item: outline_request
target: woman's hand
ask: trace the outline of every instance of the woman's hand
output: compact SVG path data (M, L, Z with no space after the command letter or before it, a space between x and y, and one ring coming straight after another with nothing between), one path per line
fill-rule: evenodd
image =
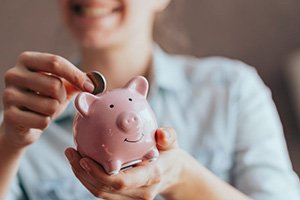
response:
M66 149L65 153L70 162L74 173L81 182L94 196L106 199L120 200L143 199L149 200L160 194L167 199L178 200L184 199L191 200L197 199L210 200L249 200L249 198L213 174L199 163L191 156L186 152L177 147L176 136L174 129L168 128L166 129L157 129L156 136L157 146L160 151L160 156L156 161L149 163L143 163L126 171L122 171L117 175L111 176L107 175L101 166L89 158L84 158L75 150L71 148Z
M178 156L179 149L177 146L175 130L168 128L166 129L158 129L156 133L157 146L160 151L160 155L158 159L150 163L144 162L137 166L125 171L120 171L119 175L108 176L101 166L89 158L82 158L76 150L69 148L65 152L68 159L76 176L81 182L94 196L106 199L152 199L160 193L166 191L178 182L180 174L181 167Z
M6 86L3 94L4 112L4 116L0 131L1 131L0 139L4 140L4 143L15 148L21 148L33 143L38 139L42 131L48 126L51 121L63 111L66 105L75 91L82 90L91 92L93 89L93 85L86 75L65 59L59 56L44 53L32 52L24 52L19 57L15 66L7 71L5 75L5 82Z

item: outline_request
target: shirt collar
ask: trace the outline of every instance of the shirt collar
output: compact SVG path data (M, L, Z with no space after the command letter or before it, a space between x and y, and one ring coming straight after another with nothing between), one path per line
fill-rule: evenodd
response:
M153 65L153 69L151 77L151 85L152 87L155 83L154 87L160 88L176 92L177 91L181 91L185 89L187 84L183 67L184 65L184 60L179 57L174 55L170 55L166 53L157 45L155 45L154 50Z

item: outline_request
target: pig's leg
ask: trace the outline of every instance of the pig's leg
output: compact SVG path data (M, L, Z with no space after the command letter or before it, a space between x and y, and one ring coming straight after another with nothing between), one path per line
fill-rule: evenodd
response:
M159 152L155 146L153 149L152 149L143 157L144 159L149 161L149 162L153 161L157 159L159 155Z
M122 164L120 160L112 160L108 162L104 167L106 172L110 175L114 175L118 174L121 168Z

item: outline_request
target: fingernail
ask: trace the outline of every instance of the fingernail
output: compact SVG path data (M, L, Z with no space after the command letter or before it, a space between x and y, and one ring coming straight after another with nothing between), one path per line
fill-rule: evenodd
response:
M91 169L88 163L84 160L80 160L80 163L81 167L87 171L91 171L89 170Z
M70 162L73 161L74 156L72 151L68 149L68 150L65 151L65 154L68 159Z
M86 91L92 93L93 92L95 87L94 86L92 82L88 77L86 81L85 81L83 86Z
M167 139L171 137L170 130L167 128L161 128L162 132L163 131L166 138Z
M174 142L174 134L170 131L174 131L172 129L168 128L162 128L163 132L164 132L165 138L168 143L170 143Z

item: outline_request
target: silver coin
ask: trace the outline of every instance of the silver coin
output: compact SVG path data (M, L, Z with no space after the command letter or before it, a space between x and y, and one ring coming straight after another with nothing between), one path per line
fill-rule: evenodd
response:
M96 71L91 71L93 72L88 72L87 75L91 80L94 85L94 87L95 87L93 92L91 93L95 95L102 93L106 90L106 81L104 77L101 73Z

